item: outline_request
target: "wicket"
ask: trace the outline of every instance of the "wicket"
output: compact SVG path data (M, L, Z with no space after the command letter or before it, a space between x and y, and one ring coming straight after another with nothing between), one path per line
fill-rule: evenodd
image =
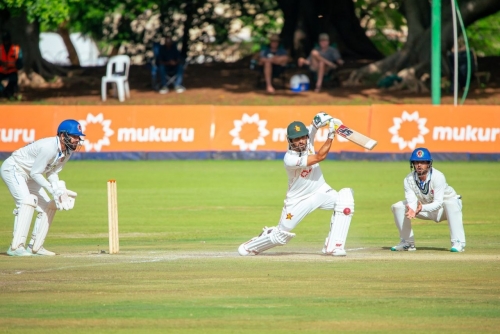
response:
M118 210L117 193L117 189L116 180L110 180L107 182L108 198L108 216L109 238L109 254L117 254L119 251L119 244L118 221Z

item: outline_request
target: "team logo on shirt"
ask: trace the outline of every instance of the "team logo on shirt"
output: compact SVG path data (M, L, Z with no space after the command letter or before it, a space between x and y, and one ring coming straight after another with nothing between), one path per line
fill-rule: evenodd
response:
M293 216L291 213L287 213L286 218L287 220L291 220Z
M306 169L302 170L301 174L299 175L304 178L308 176L312 170L312 168L308 168L310 169Z

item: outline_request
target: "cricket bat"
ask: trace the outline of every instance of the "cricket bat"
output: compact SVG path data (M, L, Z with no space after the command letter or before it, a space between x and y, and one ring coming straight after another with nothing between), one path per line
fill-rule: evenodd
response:
M369 150L371 150L376 146L377 142L377 141L366 136L342 124L337 128L336 133L341 136L352 142Z

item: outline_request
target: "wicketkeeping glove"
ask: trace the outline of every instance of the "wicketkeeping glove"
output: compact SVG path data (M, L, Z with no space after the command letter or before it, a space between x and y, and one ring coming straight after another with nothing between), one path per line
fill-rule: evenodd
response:
M52 196L58 210L64 210L64 208L61 202L61 196L62 198L65 194L65 192L63 189L59 188L50 188L52 189L48 189Z
M333 117L324 112L319 112L321 113L316 114L312 122L313 126L317 129L327 125L330 119Z

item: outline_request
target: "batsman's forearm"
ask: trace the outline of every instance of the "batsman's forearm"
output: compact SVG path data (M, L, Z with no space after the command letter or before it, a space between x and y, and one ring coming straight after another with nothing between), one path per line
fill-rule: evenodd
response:
M328 154L330 149L333 142L333 139L328 138L319 150L317 154L317 155L321 162L322 161L326 158Z

